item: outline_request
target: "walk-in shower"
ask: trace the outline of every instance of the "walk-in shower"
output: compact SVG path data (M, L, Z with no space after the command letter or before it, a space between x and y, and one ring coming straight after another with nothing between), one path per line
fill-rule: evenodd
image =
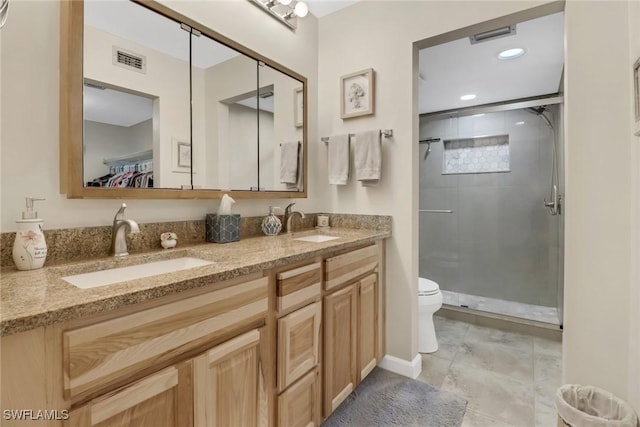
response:
M446 304L560 325L562 321L562 192L562 128L562 105L557 97L549 104L513 103L490 108L475 107L472 111L458 111L453 114L424 114L420 116L419 205L419 275L438 282Z

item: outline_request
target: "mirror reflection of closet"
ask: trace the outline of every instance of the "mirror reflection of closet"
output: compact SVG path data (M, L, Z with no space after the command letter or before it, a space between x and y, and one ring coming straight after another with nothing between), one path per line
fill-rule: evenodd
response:
M118 188L180 188L191 185L189 145L190 141L189 88L189 32L183 30L178 23L132 2L111 2L89 1L84 3L83 88L84 122L84 186Z

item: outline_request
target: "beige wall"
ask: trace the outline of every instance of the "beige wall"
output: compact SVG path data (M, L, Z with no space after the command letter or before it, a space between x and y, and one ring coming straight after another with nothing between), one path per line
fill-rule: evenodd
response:
M632 153L630 157L632 172L631 186L633 203L632 210L632 224L630 236L632 240L631 263L631 282L629 303L630 323L629 340L630 345L629 354L629 401L640 415L640 136L631 136L631 147ZM640 56L640 2L632 0L629 4L630 55L628 71L631 67ZM635 118L631 117L632 127L634 129Z
M632 177L630 140L631 102L629 56L629 2L589 2L569 1L566 6L566 73L565 77L566 145L566 182L565 313L563 353L564 382L594 384L626 398L630 381L638 381L629 375L630 291L632 287L630 246L631 216L631 181ZM594 32L593 28L607 28L607 32Z
M52 1L11 0L10 16L1 32L1 94L2 110L0 135L1 141L1 231L15 231L15 221L24 209L24 197L30 195L48 198L38 208L39 214L45 221L45 228L54 228L110 224L121 200L69 200L59 193L59 116L58 112L59 52L59 3ZM317 97L317 21L312 15L302 20L296 33L281 24L269 18L258 8L245 1L177 1L163 3L260 53L273 59L307 77L310 81L309 90L310 111L309 136L311 142L317 139L316 111ZM205 213L217 211L218 200L128 200L127 215L141 222L202 218ZM269 205L283 205L287 202L270 200L255 202L242 200L234 205L234 211L246 215L267 215ZM298 206L305 211L316 211L317 188L312 184L309 188L309 198L299 200ZM310 159L318 155L316 144L311 144ZM311 161L309 175L315 175L315 167Z

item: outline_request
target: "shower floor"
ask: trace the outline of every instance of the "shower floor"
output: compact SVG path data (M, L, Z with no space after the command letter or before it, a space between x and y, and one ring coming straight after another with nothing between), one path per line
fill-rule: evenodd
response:
M557 308L522 303L461 293L443 290L441 290L444 304L456 306L464 306L476 310L505 315L557 325L560 324Z

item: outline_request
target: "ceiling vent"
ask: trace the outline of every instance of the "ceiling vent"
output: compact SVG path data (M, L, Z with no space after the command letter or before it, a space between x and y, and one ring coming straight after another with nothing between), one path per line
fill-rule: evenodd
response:
M516 33L516 24L491 30L473 35L469 37L471 44L476 44L482 42L493 40L499 38L517 34Z
M112 64L134 71L146 74L146 57L142 55L114 46L113 45L112 56Z

